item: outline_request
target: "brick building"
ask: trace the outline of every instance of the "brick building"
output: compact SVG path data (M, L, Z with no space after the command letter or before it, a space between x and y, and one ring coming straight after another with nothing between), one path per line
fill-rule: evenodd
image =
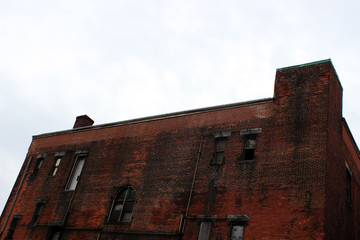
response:
M342 88L330 59L318 62L278 69L276 73L274 97L270 98L168 114L100 125L93 125L93 121L85 115L77 118L73 129L34 136L26 158L0 219L1 239L143 239L147 240L168 239L232 239L360 239L360 167L359 150L342 115Z

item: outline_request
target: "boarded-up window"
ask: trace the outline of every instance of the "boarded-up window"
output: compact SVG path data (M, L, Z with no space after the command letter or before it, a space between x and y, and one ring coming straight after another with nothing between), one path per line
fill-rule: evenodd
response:
M244 234L244 226L242 225L233 225L232 230L231 236L231 240L243 240Z
M215 164L223 164L224 160L225 150L227 138L225 137L220 137L215 139L215 152L214 157L212 163Z

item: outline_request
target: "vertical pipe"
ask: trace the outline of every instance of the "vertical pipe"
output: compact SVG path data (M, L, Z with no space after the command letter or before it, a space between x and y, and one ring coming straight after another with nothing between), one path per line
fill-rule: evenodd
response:
M200 159L202 146L203 138L203 136L202 135L199 147L197 159L195 168L193 176L191 188L186 210L185 215L183 219L183 223L181 231L181 239L184 232L186 223L186 218L187 220L189 210L192 197L194 187L195 183L196 177L197 172Z

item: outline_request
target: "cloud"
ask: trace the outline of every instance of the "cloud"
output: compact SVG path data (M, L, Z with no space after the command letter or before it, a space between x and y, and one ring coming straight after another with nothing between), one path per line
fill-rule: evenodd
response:
M276 68L309 62L331 57L344 86L344 113L356 139L360 140L360 123L357 108L359 84L357 80L360 72L356 64L360 49L358 44L360 36L357 24L360 5L355 1L345 1L340 4L336 1L241 1L230 0L222 1L106 1L22 1L0 2L0 77L2 85L0 89L0 110L2 114L0 121L0 161L3 166L0 170L1 182L6 182L6 187L1 186L1 199L6 199L23 161L32 135L72 128L76 115L87 114L98 124L164 113L268 97L272 96ZM0 200L0 207L6 200Z

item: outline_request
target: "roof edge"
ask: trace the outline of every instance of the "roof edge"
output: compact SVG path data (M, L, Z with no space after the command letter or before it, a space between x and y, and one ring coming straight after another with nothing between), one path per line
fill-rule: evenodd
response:
M110 128L125 125L135 124L166 119L198 114L209 112L217 111L241 107L266 103L271 102L275 99L273 98L265 98L263 99L253 100L242 102L221 105L209 107L195 109L176 112L157 115L146 117L133 119L110 123L96 125L92 126L80 127L79 128L66 130L47 133L35 135L31 138L35 139L49 137L59 135L88 131L95 130L103 128Z
M308 66L315 65L327 62L329 62L333 65L330 57L329 59L327 59L311 62L303 64L290 66L281 68L277 68L276 71L281 71L291 69L304 67Z
M334 66L332 62L331 58L327 59L325 59L317 61L307 63L303 64L290 66L281 68L277 68L276 71L281 71L293 69L300 68L308 66L316 65L328 62L330 62L330 63L339 83L341 88L343 89L340 79Z

